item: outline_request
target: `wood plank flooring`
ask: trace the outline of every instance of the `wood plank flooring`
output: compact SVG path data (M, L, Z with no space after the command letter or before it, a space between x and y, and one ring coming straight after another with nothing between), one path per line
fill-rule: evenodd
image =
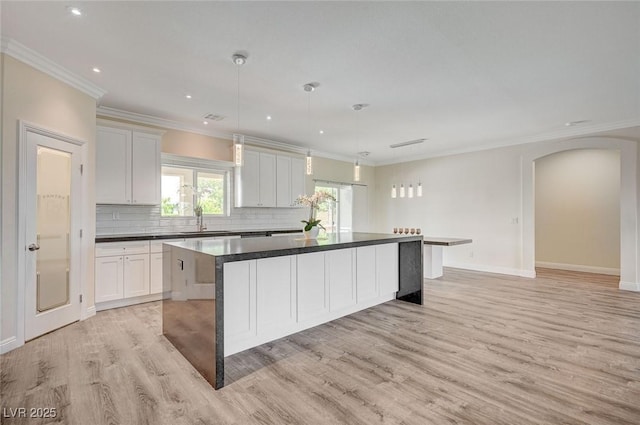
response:
M53 332L1 357L0 414L9 408L54 407L59 410L56 419L1 418L3 424L273 424L593 424L640 425L640 294L617 290L617 277L541 270L536 280L451 269L445 269L444 278L425 281L425 306L393 301L227 358L228 386L216 392L161 335L160 302L100 312L96 317Z

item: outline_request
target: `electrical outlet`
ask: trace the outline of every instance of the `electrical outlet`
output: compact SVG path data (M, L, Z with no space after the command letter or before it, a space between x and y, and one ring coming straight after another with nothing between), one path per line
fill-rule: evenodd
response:
M512 218L512 224L518 224L519 222L519 217L516 217Z

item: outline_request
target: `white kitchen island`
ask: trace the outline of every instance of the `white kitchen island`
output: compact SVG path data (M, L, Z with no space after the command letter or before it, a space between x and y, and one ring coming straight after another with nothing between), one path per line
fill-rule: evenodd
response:
M394 299L422 304L422 237L361 233L329 234L326 240L305 240L296 235L274 238L190 241L165 244L163 280L165 292L172 295L163 302L163 333L173 344L216 389L224 387L224 357ZM202 283L208 287L197 288Z

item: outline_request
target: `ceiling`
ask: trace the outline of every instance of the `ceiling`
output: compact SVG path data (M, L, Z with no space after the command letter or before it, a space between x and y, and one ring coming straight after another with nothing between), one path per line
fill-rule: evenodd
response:
M434 156L640 125L640 2L171 2L1 2L2 35L17 41L107 91L98 105L178 122L211 135L227 135L237 131L237 67L230 58L237 51L248 52L248 61L240 70L240 133L354 158L359 151L370 151L369 161L382 164L408 158ZM388 145L420 138L429 139L423 144L391 150ZM210 113L225 116L224 120L203 125L203 115ZM320 84L310 95L301 86L312 81ZM68 5L78 6L84 13L78 18L69 13ZM371 105L356 113L351 107L358 102ZM588 121L577 126L565 126L566 121Z

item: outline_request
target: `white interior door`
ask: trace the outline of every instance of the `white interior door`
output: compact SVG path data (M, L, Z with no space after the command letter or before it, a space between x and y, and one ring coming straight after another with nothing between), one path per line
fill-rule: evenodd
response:
M80 236L81 204L80 200L81 178L80 166L81 146L27 130L25 144L25 181L21 188L21 196L25 197L25 215L20 219L25 220L24 250L25 280L25 340L29 340L80 319Z

